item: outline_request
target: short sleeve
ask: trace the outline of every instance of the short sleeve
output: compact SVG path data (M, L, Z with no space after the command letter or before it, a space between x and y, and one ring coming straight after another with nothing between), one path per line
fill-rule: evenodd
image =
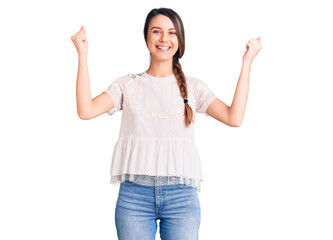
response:
M216 97L216 95L215 94L209 86L199 79L195 78L191 78L192 82L193 91L195 99L195 107L196 112L200 113L204 113L206 117L210 116L206 113L206 111L208 107Z
M106 113L109 115L113 115L116 112L122 110L123 100L123 92L124 94L125 85L129 77L129 75L125 75L127 76L123 76L113 81L104 91L104 92L108 93L111 98L112 98L114 105L114 107Z

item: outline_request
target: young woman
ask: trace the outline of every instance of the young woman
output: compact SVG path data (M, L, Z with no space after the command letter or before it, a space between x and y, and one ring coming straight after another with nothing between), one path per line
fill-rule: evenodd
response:
M111 167L111 183L120 186L115 212L115 222L119 239L155 239L158 218L160 222L160 235L163 240L179 239L186 240L194 240L198 238L201 214L198 194L202 180L201 163L194 139L194 112L204 113L230 126L239 127L243 119L247 100L250 70L254 58L262 48L260 38L256 39L252 38L246 45L247 49L243 57L243 63L234 98L230 107L216 97L213 91L203 82L195 77L185 76L178 59L183 56L185 48L185 39L183 23L180 17L174 10L167 8L152 9L147 16L144 27L144 38L151 57L150 67L145 71L137 74L130 73L115 80L106 88L104 92L92 99L90 90L87 61L88 44L84 26L71 38L78 52L79 62L76 93L78 114L81 119L91 119L105 113L111 115L118 111L123 110L119 139L114 148Z

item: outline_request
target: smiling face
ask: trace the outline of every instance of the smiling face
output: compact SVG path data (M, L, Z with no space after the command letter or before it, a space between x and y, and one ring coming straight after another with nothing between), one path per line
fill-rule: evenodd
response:
M151 19L148 30L147 41L147 45L149 50L151 54L152 60L163 61L168 60L172 60L172 58L178 49L178 43L177 34L173 24L171 20L165 15L159 14Z

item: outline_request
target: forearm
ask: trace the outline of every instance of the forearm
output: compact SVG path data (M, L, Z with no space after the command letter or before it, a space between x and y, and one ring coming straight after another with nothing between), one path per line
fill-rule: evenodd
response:
M81 118L85 118L89 113L92 104L91 91L90 86L88 69L87 60L87 55L79 55L79 60L77 77L76 88L77 111L77 112L80 117Z
M239 126L242 122L244 117L246 107L248 96L249 86L250 74L252 63L252 61L247 60L243 60L241 71L236 88L233 100L231 105L229 109L230 116L230 120L234 123Z

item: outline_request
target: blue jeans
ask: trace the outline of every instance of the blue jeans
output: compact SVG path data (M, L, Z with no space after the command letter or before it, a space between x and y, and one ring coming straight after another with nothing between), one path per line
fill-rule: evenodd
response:
M196 188L182 184L170 185L148 186L139 184L126 180L120 186L115 212L115 223L117 231L118 240L155 240L157 228L157 219L160 219L160 236L162 240L197 240L198 236L201 216L200 204Z

